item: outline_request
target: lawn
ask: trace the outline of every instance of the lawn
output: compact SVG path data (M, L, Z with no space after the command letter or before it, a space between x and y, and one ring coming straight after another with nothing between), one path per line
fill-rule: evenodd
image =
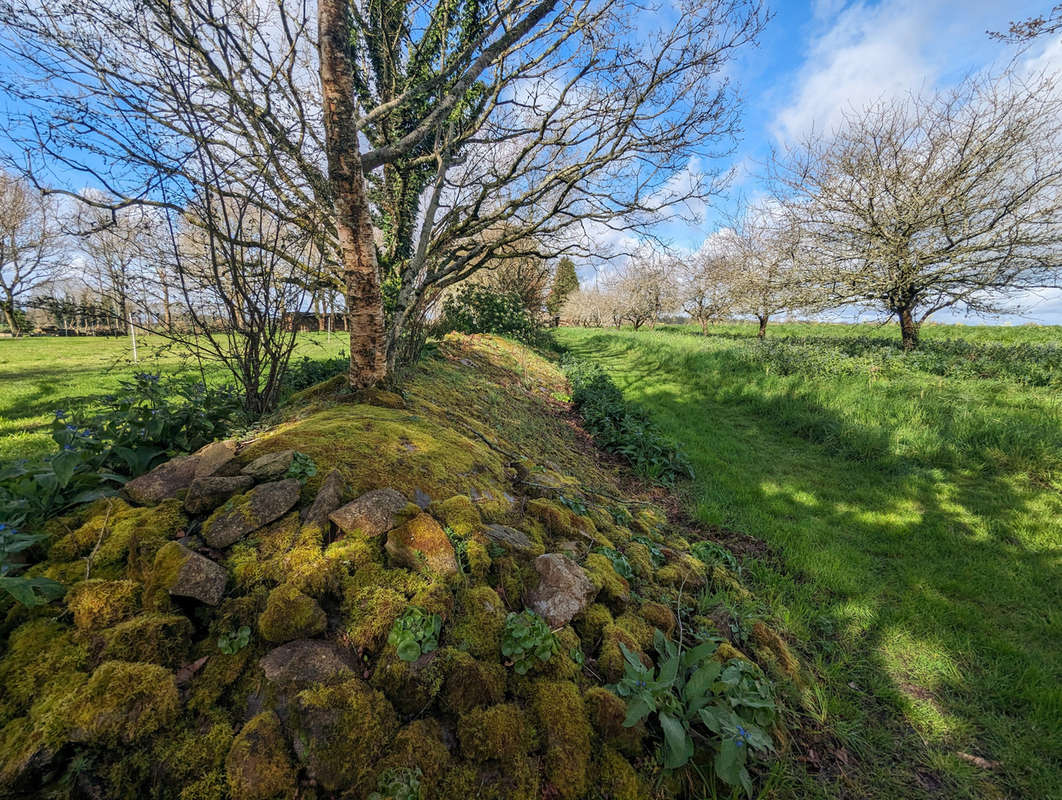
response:
M686 450L697 476L683 491L691 513L704 522L755 536L769 544L772 556L744 564L773 613L800 645L822 680L810 716L832 733L850 759L828 783L795 768L781 796L1062 798L1062 332L1061 328L934 326L925 329L926 351L913 359L888 349L898 331L864 326L781 325L770 327L771 344L757 345L752 326L718 326L702 337L698 329L674 327L655 331L561 329L557 337L565 348L604 365L628 398L642 406ZM883 350L851 343L853 335L881 338ZM987 348L964 351L962 341Z
M159 337L143 337L138 343L138 363L133 363L130 340L96 337L34 337L15 339L0 339L0 461L44 454L54 447L49 432L54 410L93 402L94 398L114 391L120 381L139 371L175 375L183 372L199 374L199 366ZM324 358L349 350L349 341L343 334L308 333L300 335L295 357ZM204 364L202 373L209 382L223 383L232 379L217 364Z

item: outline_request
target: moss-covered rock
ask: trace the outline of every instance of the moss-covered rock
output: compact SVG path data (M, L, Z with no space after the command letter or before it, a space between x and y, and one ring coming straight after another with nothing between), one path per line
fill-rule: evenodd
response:
M528 753L534 745L531 726L522 709L514 704L503 704L467 712L460 717L457 730L462 754L468 759L478 762L496 760L508 763Z
M399 713L406 715L417 715L427 711L441 690L446 676L446 659L440 658L438 650L425 654L414 663L401 660L393 647L386 647L377 661L371 677L371 685L384 693Z
M392 563L416 571L421 571L445 577L457 575L459 570L453 546L445 532L431 515L422 513L388 533L385 547Z
M177 718L180 708L177 689L173 674L163 667L151 664L115 661L103 662L94 672L82 690L73 692L66 697L62 710L71 740L107 745L132 744L171 724Z
M190 652L193 627L189 619L183 615L150 613L139 615L99 633L99 659L151 663L175 669L186 661Z
M438 652L438 656L445 665L445 677L440 699L440 703L443 709L451 713L458 714L480 707L500 703L504 697L506 685L506 675L504 667L499 663L490 663L477 660L467 653L451 648L446 648Z
M326 615L316 601L291 584L283 584L270 592L265 609L258 620L258 630L266 641L280 643L317 636L324 632L327 625Z
M587 690L583 697L591 727L601 741L630 755L635 756L641 755L643 751L643 741L646 731L644 720L628 728L624 724L627 713L627 706L624 700L603 687L597 686Z
M786 643L779 634L772 630L760 620L752 625L749 637L759 652L769 652L781 675L793 680L799 680L799 663Z
M36 699L48 693L48 687L57 682L61 685L67 682L69 676L82 673L87 667L89 653L82 639L76 639L71 628L52 619L40 618L24 623L10 635L7 650L0 662L0 699L0 722L4 722L25 712Z
M648 787L628 761L620 754L606 745L595 760L595 785L601 796L607 800L648 800L652 795Z
M641 542L631 542L626 547L624 553L636 574L643 579L647 579L651 577L654 570L654 566L650 551L646 545Z
M660 603L646 601L638 608L638 613L652 628L661 630L669 638L677 626L677 620L671 609Z
M145 605L153 610L165 610L167 606L167 595L192 598L208 605L217 605L223 597L228 581L228 574L224 567L176 542L168 542L157 551L147 584Z
M227 781L233 800L269 800L273 798L294 796L296 788L295 773L279 719L273 711L267 711L257 715L246 723L234 740L225 762Z
M108 581L92 579L80 582L68 591L66 598L67 605L73 616L75 625L82 630L95 630L113 625L134 615L139 610L142 588L141 584L130 580Z
M586 608L583 613L579 615L573 620L573 624L581 639L584 647L589 652L596 652L597 646L602 639L604 629L608 626L613 624L613 616L607 607L600 603L593 603Z
M610 560L604 555L600 553L590 553L585 560L585 568L588 576L598 591L598 598L615 610L621 610L626 607L630 597L630 587L628 582L616 572Z
M374 781L380 759L386 754L388 745L398 730L398 722L394 710L383 695L356 677L342 683L304 690L296 696L292 722L294 747L299 760L305 765L308 775L326 791L333 792L353 790L360 796L367 794Z
M483 525L479 512L467 495L455 495L445 500L434 502L428 508L429 513L443 524L451 529L457 537L468 538L483 531Z
M591 732L582 698L576 685L568 681L551 681L543 680L535 683L531 700L531 706L538 724L544 750L544 770L546 778L561 798L572 800L583 796L588 788L588 769L590 761L590 744Z
M506 616L506 609L497 593L488 586L480 585L459 591L457 597L458 613L447 634L447 641L458 649L466 651L478 659L496 659L500 651L501 638Z
M646 665L652 664L639 646L638 642L628 631L616 624L612 624L605 628L602 635L602 642L597 661L598 670L608 682L613 683L619 680L623 676L625 669L625 658L620 647L621 643L641 658Z
M657 570L656 575L657 580L663 584L678 587L682 587L689 591L695 590L706 586L708 569L704 563L687 553L681 553L664 566Z
M555 537L566 538L574 536L578 536L593 540L597 533L591 520L576 513L554 501L542 497L528 502L526 508L526 513L543 524L549 534Z
M380 763L381 772L396 769L420 770L421 800L430 800L438 796L438 786L443 776L451 766L451 756L444 740L444 733L441 725L437 720L429 718L415 720L401 729L388 747L388 753Z

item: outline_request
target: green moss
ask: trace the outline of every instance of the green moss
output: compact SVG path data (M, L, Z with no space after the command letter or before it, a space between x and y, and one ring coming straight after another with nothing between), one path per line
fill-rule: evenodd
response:
M457 595L457 615L447 634L447 641L458 649L466 651L478 659L494 659L498 657L506 615L506 609L497 593L488 586L481 585L459 591Z
M468 538L483 531L483 524L478 511L468 496L463 494L452 496L446 500L433 502L428 509L429 513L437 519L443 525L449 527L459 538Z
M191 622L185 616L148 613L136 616L100 633L100 650L99 657L103 660L113 660L152 663L176 669L188 659L193 629Z
M423 714L431 705L441 690L446 674L445 658L440 658L438 650L428 654L414 662L407 662L400 659L393 647L386 647L377 661L370 681L372 686L383 692L399 712L406 715Z
M316 601L291 584L282 584L269 594L265 609L258 619L258 630L266 641L278 643L317 636L324 632L327 625L326 615Z
M604 555L600 553L590 553L585 560L584 567L590 580L599 591L598 597L615 610L619 610L625 607L629 599L630 589L628 582L615 571L610 560Z
M646 651L651 648L654 636L654 628L643 618L628 611L616 618L615 625L631 636L640 650Z
M653 628L661 630L666 636L670 637L677 625L674 613L665 605L647 600L638 610L638 614Z
M595 538L597 532L591 520L575 513L569 509L551 500L539 498L528 502L526 506L526 513L543 524L550 535L562 538L574 537Z
M620 754L606 745L602 750L595 762L596 768L595 785L602 797L608 800L647 800L652 796L648 788L628 761Z
M718 661L724 663L732 659L739 659L752 662L748 656L728 642L721 642L712 658Z
M547 779L560 797L569 800L583 796L587 792L591 733L581 695L575 684L568 681L543 681L535 682L531 705L538 724L544 750L544 770Z
M598 670L608 682L616 682L621 678L625 670L625 660L619 645L623 644L629 649L639 655L647 665L652 662L647 659L633 636L618 625L614 624L606 627L603 632L602 643L597 662Z
M772 655L780 674L792 680L799 680L799 663L784 640L774 631L769 628L761 621L757 621L751 629L749 638L759 649Z
M454 596L451 590L445 583L437 581L432 583L420 590L412 597L411 604L420 607L430 613L438 614L442 620L444 624L451 618L454 608Z
M475 709L460 716L457 729L462 754L468 759L479 762L491 760L497 760L508 763L528 753L534 745L530 724L521 708L513 704L503 704L481 709Z
M600 740L634 757L643 754L643 741L646 731L644 720L631 727L624 727L627 711L627 706L624 700L603 687L593 687L584 692L584 703L591 727Z
M500 663L489 663L477 660L467 653L451 648L446 648L439 651L438 658L443 659L445 678L439 702L445 711L457 714L476 708L499 703L504 697L506 685L506 671Z
M67 592L66 603L73 616L75 625L82 630L96 630L113 625L134 615L139 608L142 588L141 584L131 580L111 581L92 579L77 584Z
M534 586L537 576L533 569L526 565L522 564L512 556L505 556L495 560L493 565L497 575L496 589L510 610L517 610L523 607L523 596Z
M379 765L381 773L389 769L415 769L421 772L421 797L425 800L435 797L441 780L451 765L450 753L444 741L443 729L437 720L428 718L416 720L402 728L388 747L388 752Z
M215 707L227 690L237 682L246 669L252 653L251 648L245 648L234 654L212 653L203 667L193 678L188 703L189 710L204 713Z
M662 529L666 523L666 515L660 510L650 506L645 506L633 513L630 527L636 532L645 535L651 535Z
M536 673L541 676L556 680L576 680L580 677L582 668L571 656L573 650L581 650L581 640L572 627L566 626L555 632L559 649L548 661L537 668Z
M45 745L44 738L29 718L21 717L7 723L0 732L0 785L5 792L21 788L30 789L32 775L35 766L48 760L51 750Z
M294 796L296 789L295 772L284 737L280 721L275 712L267 711L255 716L245 724L233 741L225 761L225 770L227 781L233 800L269 800L273 798Z
M445 775L437 796L442 800L514 800L539 800L543 795L540 789L539 770L535 761L527 757L519 757L507 763L487 762L476 766L464 764L456 766Z
M354 647L376 653L386 640L391 628L408 603L405 596L390 588L354 585L348 587L343 603L342 612L347 632Z
M82 691L72 692L62 705L69 728L70 740L112 745L134 743L170 724L176 719L180 709L177 689L172 672L157 665L116 661L109 661L102 664L95 670Z
M478 580L485 579L491 567L492 561L488 551L488 545L485 537L478 535L467 540L465 544L465 556L468 566L468 571L471 577Z
M750 593L733 573L721 565L714 565L706 572L714 588L728 594L736 599L741 600L751 597Z
M706 566L693 556L686 554L681 554L678 558L657 570L656 577L660 583L677 587L682 587L691 591L705 586L708 571Z
M352 789L363 796L373 784L379 762L398 729L398 723L394 710L383 695L355 677L337 685L313 688L300 692L295 698L293 718L294 746L299 759L306 766L309 776L328 792Z
M0 663L0 684L3 688L1 705L3 721L23 714L34 701L48 692L49 684L64 682L67 676L85 670L88 660L88 652L84 644L76 640L72 629L51 619L36 619L22 625L11 634L6 652Z
M624 553L636 574L643 578L650 578L653 573L654 567L649 549L646 545L640 542L632 542L627 544Z
M579 616L574 619L573 624L581 639L584 647L589 652L595 652L598 644L602 638L604 629L608 626L613 624L612 614L606 606L600 603L591 603Z

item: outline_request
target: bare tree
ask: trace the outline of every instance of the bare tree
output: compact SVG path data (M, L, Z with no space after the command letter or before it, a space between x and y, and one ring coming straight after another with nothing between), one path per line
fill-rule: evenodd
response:
M1009 42L1021 42L1052 34L1062 29L1062 4L1057 4L1048 12L1019 21L1012 21L1007 32L989 31L988 33L991 38Z
M723 320L731 314L735 301L735 291L739 267L736 249L730 240L734 238L728 230L709 238L697 252L680 261L679 276L679 294L682 310L701 325L702 333L706 335L709 324Z
M7 326L13 335L18 336L21 332L17 314L19 302L42 289L54 278L61 263L62 249L62 233L58 223L56 203L43 195L27 182L4 171L0 171L0 297Z
M652 329L662 316L677 309L679 305L678 287L675 274L676 266L670 255L654 247L643 246L636 255L630 258L608 281L609 292L617 302L621 319L627 321L637 330L647 323Z
M942 309L958 306L974 312L995 313L1004 309L1007 298L1024 289L1055 285L1059 282L1059 249L1062 244L1062 106L1055 77L1043 74L1028 79L1010 73L997 80L971 77L952 90L881 102L848 116L838 131L827 139L812 137L777 161L773 174L782 204L805 231L816 282L824 302L834 306L855 303L881 310L899 321L905 348L917 347L920 323Z

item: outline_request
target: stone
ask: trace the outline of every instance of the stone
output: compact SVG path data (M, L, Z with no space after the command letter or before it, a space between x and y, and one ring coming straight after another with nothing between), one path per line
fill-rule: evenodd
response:
M310 638L323 633L327 625L327 619L324 612L316 601L290 584L283 584L271 590L264 610L259 617L258 624L259 632L266 641L279 643L294 640Z
M295 452L292 448L263 455L243 467L240 473L250 476L257 481L273 481L282 478L287 472L293 461Z
M222 600L228 579L227 569L177 542L169 542L161 548L156 555L153 570L154 580L172 596L186 597L194 599L207 605L215 606Z
M342 476L338 470L332 470L323 481L313 502L303 513L301 518L304 523L315 523L326 529L329 522L329 516L341 506L346 487Z
M254 481L250 476L241 475L227 477L219 476L196 477L191 483L184 501L184 508L189 514L198 515L211 511L234 494L244 492L253 487Z
M553 629L562 627L589 605L597 591L584 570L572 560L559 553L548 553L537 557L533 563L539 575L539 582L529 595L528 606L544 618Z
M212 548L221 549L229 546L245 536L284 515L298 502L301 491L301 482L293 478L261 484L245 494L231 499L212 513L202 526L202 538Z
M225 762L227 781L233 800L267 800L278 797L293 797L296 793L295 771L293 767L279 717L272 711L265 711L250 719L243 727L233 741Z
M511 527L499 524L487 524L484 529L488 538L510 550L522 553L532 553L535 549L535 545L525 533Z
M345 533L359 532L370 537L378 536L391 530L397 525L399 513L409 504L404 495L392 488L383 488L369 491L333 512L329 518Z
M268 681L279 686L308 687L314 685L341 682L353 675L353 660L334 643L320 640L296 640L275 648L259 660L259 665Z
M425 513L421 513L411 520L392 530L388 534L385 548L393 564L414 570L433 573L443 576L456 575L459 570L454 551L445 531L434 518Z
M142 505L156 505L163 500L176 496L178 492L188 488L195 476L195 472L200 458L194 454L171 459L148 472L127 482L123 488L124 494L135 503Z
M423 510L426 510L432 502L432 498L423 490L417 487L414 492L413 502Z
M222 440L206 445L194 454L198 459L194 475L196 479L230 474L232 463L236 454L237 444L235 440Z

